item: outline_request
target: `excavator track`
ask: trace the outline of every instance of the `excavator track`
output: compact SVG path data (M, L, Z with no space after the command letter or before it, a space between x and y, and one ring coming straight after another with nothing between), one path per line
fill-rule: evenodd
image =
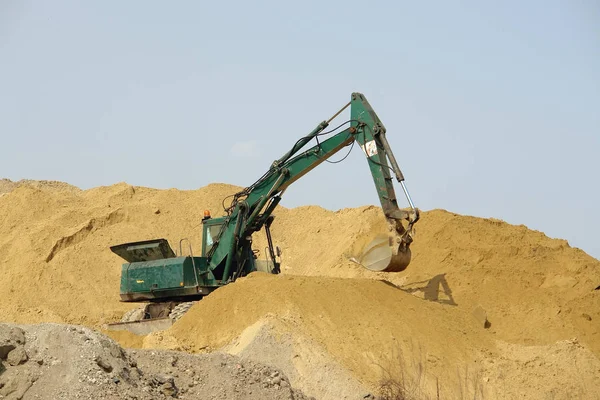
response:
M135 334L144 335L156 331L168 329L174 323L180 319L197 301L179 303L175 302L152 303L148 303L143 306L135 308L126 312L118 323L107 324L105 329L121 331L125 330Z
M174 322L175 322L181 318L196 302L185 302L180 304L179 304L172 309L169 315L169 318Z

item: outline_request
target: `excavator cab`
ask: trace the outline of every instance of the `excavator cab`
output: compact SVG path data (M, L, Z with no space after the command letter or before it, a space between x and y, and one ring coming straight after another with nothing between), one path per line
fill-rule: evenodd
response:
M202 253L202 257L208 257L208 255L212 253L212 249L215 244L218 243L221 233L222 228L226 221L226 218L211 218L210 216L207 218L205 217L202 222L203 226Z
M270 215L264 226L268 242L268 246L265 250L264 258L259 256L260 250L252 250L252 237L240 238L241 242L239 248L241 253L252 253L252 256L242 256L242 254L238 254L238 263L233 279L243 276L252 271L259 271L272 273L276 274L280 272L280 263L278 260L281 254L280 248L273 246L270 230L270 226L274 220L274 216ZM221 241L224 229L227 225L228 217L211 218L209 212L205 212L205 216L202 221L203 227L202 252L202 256L208 259L212 256L214 249ZM221 266L217 266L216 271L217 273L221 272Z

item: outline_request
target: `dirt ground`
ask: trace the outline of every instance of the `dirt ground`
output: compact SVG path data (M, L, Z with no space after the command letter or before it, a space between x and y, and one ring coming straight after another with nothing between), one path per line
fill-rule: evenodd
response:
M600 398L600 262L563 240L549 238L542 233L494 219L475 218L440 210L425 211L416 229L412 263L405 272L390 274L369 272L349 260L363 244L385 226L380 208L374 206L329 211L313 205L294 209L278 208L272 230L275 243L282 248L282 275L253 274L215 292L198 303L169 330L141 337L124 333L110 333L121 344L138 352L173 350L196 353L203 357L224 357L223 352L243 362L268 365L285 375L292 387L318 399L360 398L376 391L387 378L404 379L421 398L441 392L444 398L535 399ZM67 184L0 181L0 205L0 321L22 324L65 323L100 329L107 323L116 321L134 305L119 302L118 289L121 260L109 251L109 246L130 241L165 237L175 249L180 238L188 237L199 254L201 239L200 221L206 208L219 216L222 199L240 188L216 183L194 191L148 189L121 184L82 191ZM256 249L264 249L265 241L259 234L255 239Z

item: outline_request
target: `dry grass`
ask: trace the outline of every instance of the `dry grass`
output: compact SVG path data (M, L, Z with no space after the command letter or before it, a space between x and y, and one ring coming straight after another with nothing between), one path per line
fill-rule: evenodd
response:
M423 356L423 350L419 347L412 351L413 356L409 358L405 357L404 352L397 346L390 355L388 360L384 365L375 362L375 365L381 369L382 375L378 389L380 400L439 400L443 399L458 400L485 400L482 377L480 372L471 370L465 365L464 372L457 368L455 384L443 386L438 378L427 371L427 366Z

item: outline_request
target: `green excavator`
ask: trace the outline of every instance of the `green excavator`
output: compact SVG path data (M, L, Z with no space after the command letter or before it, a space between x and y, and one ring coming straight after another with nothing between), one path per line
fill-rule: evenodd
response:
M112 246L111 250L126 261L122 266L120 289L121 302L143 302L144 306L130 311L119 323L109 324L108 329L119 330L124 329L141 334L168 327L196 301L214 290L254 271L263 271L275 274L280 272L280 248L273 245L270 227L274 220L273 213L287 188L297 180L344 148L358 143L365 154L388 226L388 231L380 234L352 260L373 271L396 272L404 270L410 262L411 256L410 246L413 240L413 227L419 218L419 212L413 203L405 184L403 175L388 143L385 128L363 94L353 92L350 102L328 120L322 122L306 136L299 139L287 153L273 162L267 172L251 185L226 199L231 199L224 216L212 219L207 211L202 221L203 237L201 257L193 256L190 244L188 257L183 255L182 240L179 244L179 253L175 254L166 239L160 239L129 243ZM268 260L258 260L252 247L252 234L264 228L268 244ZM391 172L395 175L406 197L409 207L401 210L397 202ZM333 130L325 131L330 123L350 106L350 119ZM300 151L312 140L317 141L313 147Z

